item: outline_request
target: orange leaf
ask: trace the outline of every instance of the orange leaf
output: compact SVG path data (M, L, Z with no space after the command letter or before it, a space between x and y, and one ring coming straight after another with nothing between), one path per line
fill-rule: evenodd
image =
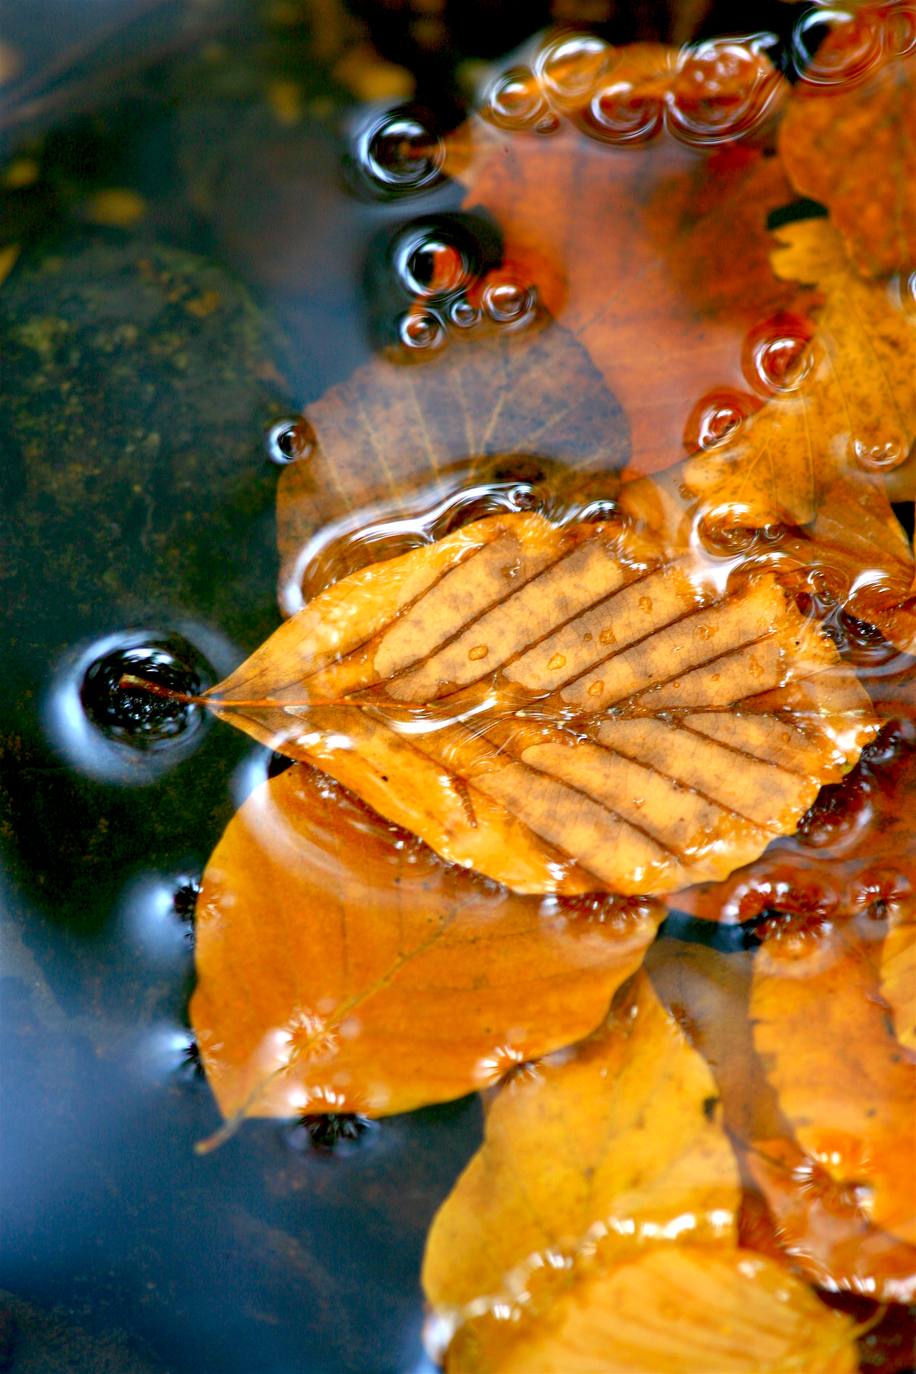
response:
M889 928L883 944L880 966L880 993L891 1008L897 1040L911 1051L916 1051L916 906L911 902L908 909L900 907L889 914Z
M441 861L424 846L389 826L301 764L257 788L230 823L208 864L197 905L196 959L198 982L190 1010L205 1068L224 1115L291 1116L301 1112L356 1111L383 1115L454 1097L497 1080L515 1066L586 1034L602 1018L612 993L640 961L660 919L653 907L597 900L585 905L518 897Z
M577 47L575 39L560 43L562 66L549 43L536 56L537 75L514 71L495 84L491 103L453 138L468 207L492 214L504 238L505 274L535 288L551 313L584 345L629 417L632 435L631 470L646 473L668 466L683 452L685 425L696 404L712 389L741 388L743 405L755 406L742 365L743 346L749 333L789 308L804 311L811 294L774 279L768 256L767 214L793 197L779 162L733 139L772 107L784 89L764 55L747 47L709 44L680 56L658 45L640 44L615 52L588 40ZM708 131L708 145L733 141L709 155L688 142L702 142L701 121L719 115L722 126ZM502 117L507 87L520 113ZM666 120L670 131L646 144ZM707 64L719 64L711 86Z
M861 1208L856 1193L831 1175L821 1161L799 1143L765 1072L765 1065L754 1044L755 1029L749 1017L755 958L751 953L723 954L701 946L662 941L652 948L647 967L658 993L710 1067L721 1103L722 1119L737 1152L746 1191L740 1226L741 1243L790 1260L794 1266L824 1288L866 1295L880 1301L909 1301L916 1293L916 1248L878 1228ZM822 1122L830 1123L848 1111L848 1084L835 1072L826 1073L820 1097ZM795 1039L786 1044L786 1053L800 1055L814 1035L809 1025L804 1042ZM844 1042L836 1042L835 1053L845 1054Z
M721 588L686 560L666 561L664 546L619 524L553 525L538 514L483 519L425 547L353 574L321 593L205 699L216 712L271 747L319 765L393 822L411 829L447 859L471 867L522 892L583 891L657 892L724 875L763 850L771 837L791 830L824 783L840 778L877 727L866 696L827 639L800 615L771 576Z
M852 927L815 926L806 930L791 930L767 941L756 959L750 1003L755 1042L782 1109L801 1147L822 1167L837 1187L852 1196L864 1218L912 1246L916 1244L916 1180L913 1127L916 1120L916 1060L909 1059L896 1040L880 998L874 965L865 944Z
M890 4L865 7L852 24L838 23L816 52L816 70L794 88L780 131L779 146L785 167L799 192L826 203L859 271L871 276L911 271L916 263L916 59L913 47L913 14L907 6ZM865 73L845 69L856 55L865 62ZM831 81L821 80L818 74L830 72Z

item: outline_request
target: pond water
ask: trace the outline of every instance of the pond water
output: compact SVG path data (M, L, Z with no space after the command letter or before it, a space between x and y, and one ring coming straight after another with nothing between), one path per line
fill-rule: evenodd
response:
M404 299L447 286L465 233L460 187L428 170L425 123L444 131L460 122L474 64L499 58L550 18L548 5L339 6L332 0L256 4L114 3L86 9L52 0L8 0L0 107L5 162L3 243L19 246L15 269L0 287L0 493L9 528L2 570L7 676L0 707L6 916L0 1032L4 1190L0 1370L170 1371L174 1374L420 1374L434 1368L422 1351L419 1264L430 1220L481 1137L476 1098L384 1120L339 1141L288 1122L252 1121L209 1156L193 1150L220 1122L196 1059L186 1010L193 979L193 893L211 850L242 799L269 774L271 753L194 711L117 691L121 673L139 664L145 675L187 692L216 683L277 626L276 486L287 459L307 456L308 434L291 437L287 420L398 337L404 347L430 346L437 321L404 315ZM666 7L647 6L607 29L617 38L668 37ZM499 509L532 485L525 471L488 476L485 495ZM388 506L368 512L359 537L400 548ZM415 94L393 123L357 97L399 89ZM435 492L406 513L412 539L421 508L448 527L451 496ZM785 6L772 3L741 23L788 33ZM342 54L371 41L389 64L340 67ZM498 232L483 223L467 251L498 262ZM330 553L321 543L308 553L313 577L327 581ZM493 305L510 323L527 308L509 293ZM668 933L697 938L686 916ZM722 31L724 16L712 6L707 30ZM458 305L448 328L465 327Z

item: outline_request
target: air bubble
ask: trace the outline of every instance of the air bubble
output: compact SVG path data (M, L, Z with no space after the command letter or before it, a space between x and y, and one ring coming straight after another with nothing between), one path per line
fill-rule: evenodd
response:
M269 460L280 467L309 458L315 450L317 442L313 428L307 420L301 417L294 419L287 419L279 421L270 428L267 438L267 453Z
M631 82L621 81L607 85L597 92L590 102L586 114L586 120L590 133L610 144L631 144L651 140L661 129L664 118L664 104L659 98L639 96Z
M813 367L814 355L811 345L813 330L807 321L792 315L780 314L758 326L750 332L744 343L742 359L744 373L753 387L766 397L793 393L801 387Z
M394 250L395 267L399 278L406 291L413 297L432 299L451 295L463 287L469 278L471 268L466 255L460 246L441 233L427 227L414 227L400 236Z
M511 131L520 131L534 128L549 112L534 73L528 67L516 67L502 74L491 90L481 112L498 127Z
M712 39L684 49L679 58L673 97L668 101L667 118L669 130L683 141L698 145L718 144L747 133L764 120L781 88L779 74L767 58L765 49L777 42L774 35L760 34L742 40Z
M383 192L396 195L410 194L429 188L441 178L445 159L445 147L442 139L435 135L412 113L402 110L390 112L363 131L358 143L358 161L370 183Z
M501 280L491 281L485 288L482 294L483 307L489 317L496 323L519 323L530 316L533 311L536 300L536 292L534 288L526 285L513 278L506 278Z
M755 410L755 403L752 397L736 390L723 388L706 394L696 404L687 420L683 442L688 453L708 450L723 445L731 439L744 421Z
M537 64L538 74L549 98L562 108L571 109L585 105L596 91L599 83L606 75L613 57L613 50L599 37L587 35L574 35L560 38L546 45L540 53Z
M881 57L881 41L878 27L871 16L855 14L845 10L819 8L802 16L796 25L792 38L792 59L799 77L803 82L816 85L841 85L861 78L876 66Z
M899 441L878 442L873 444L857 439L852 444L855 461L864 470L871 473L879 473L891 471L899 466L907 459L908 451Z
M459 297L450 304L448 313L450 321L459 329L469 329L478 324L481 318L481 310L465 297Z
M445 341L445 332L443 324L437 315L431 311L409 311L399 321L398 331L401 342L407 347L413 350L433 350L443 345Z
M195 728L202 709L198 706L154 694L138 686L122 685L124 677L133 677L154 683L167 690L187 696L197 696L202 688L200 660L191 646L175 637L167 641L119 649L93 662L86 671L80 691L80 699L86 716L103 735L138 749L155 749Z

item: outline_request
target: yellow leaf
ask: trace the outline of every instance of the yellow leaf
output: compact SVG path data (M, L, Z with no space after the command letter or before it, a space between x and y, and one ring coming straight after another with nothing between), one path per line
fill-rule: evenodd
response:
M762 852L772 837L792 830L823 784L841 778L877 727L867 697L828 640L804 618L770 575L719 585L686 559L668 560L663 544L620 523L554 525L536 513L486 518L430 545L354 573L318 595L205 699L214 711L273 748L318 765L393 822L414 831L446 859L475 869L521 892L659 892L724 875Z
M518 897L442 861L299 764L256 789L230 823L207 865L197 906L195 951L198 980L190 1012L208 1077L224 1115L234 1125L238 1115L289 1117L301 1112L356 1111L374 1115L404 1111L492 1084L521 1064L586 1034L602 1019L615 988L637 967L660 922L660 908L604 898L586 903Z
M849 267L837 231L823 218L783 225L777 232L781 245L772 255L778 275L817 284L826 295L814 338L791 389L748 418L730 440L690 460L685 473L687 485L722 521L737 525L806 524L815 517L822 494L839 479L857 471L886 473L893 500L912 496L916 459L909 455L916 435L916 311L882 284L860 280Z

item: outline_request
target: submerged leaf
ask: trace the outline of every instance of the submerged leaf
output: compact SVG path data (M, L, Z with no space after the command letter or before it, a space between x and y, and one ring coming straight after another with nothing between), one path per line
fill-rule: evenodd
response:
M195 949L198 981L190 1009L204 1065L224 1116L279 1116L334 1111L386 1114L452 1098L497 1080L518 1065L587 1034L602 1018L614 991L639 963L658 926L659 911L606 899L585 905L514 896L440 860L424 846L392 828L299 764L256 789L231 822L207 865L197 906Z
M663 545L618 523L554 525L538 514L486 518L432 544L353 574L318 595L205 699L214 711L275 749L316 764L397 824L412 830L443 856L523 892L658 892L721 876L760 853L774 836L790 831L823 784L840 779L877 727L866 695L825 637L799 613L771 575L738 580L725 590L683 559L667 560Z
M857 471L886 474L893 500L912 496L916 456L910 456L916 433L916 313L902 299L895 300L883 284L863 281L849 268L838 234L826 220L816 219L784 225L777 232L783 246L773 255L779 275L818 284L826 294L814 337L785 388L723 443L695 457L686 468L686 483L709 510L735 525L806 524L816 516L822 495L839 479Z
M780 130L779 147L784 165L799 192L827 204L832 219L846 241L858 270L871 276L910 271L916 266L916 61L912 40L912 14L905 5L874 5L866 8L851 27L853 41L859 49L870 43L877 59L864 79L827 82L801 79L790 98ZM851 45L846 23L837 23L816 53L818 69L829 70L832 64L842 71L844 53Z

